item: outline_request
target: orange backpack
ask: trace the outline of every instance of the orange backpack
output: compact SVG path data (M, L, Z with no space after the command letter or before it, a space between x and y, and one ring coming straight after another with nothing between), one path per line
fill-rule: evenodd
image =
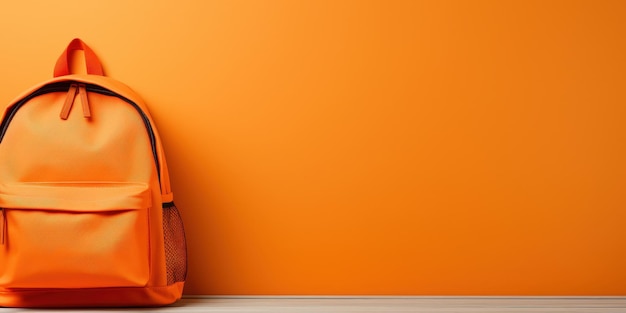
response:
M122 306L153 306L173 303L181 297L186 274L186 248L182 220L174 204L163 147L146 106L139 96L122 83L104 76L100 62L92 50L79 39L74 39L58 60L54 70L54 78L33 87L7 106L0 123L0 306L17 307ZM87 74L71 74L69 64L74 50L84 50Z

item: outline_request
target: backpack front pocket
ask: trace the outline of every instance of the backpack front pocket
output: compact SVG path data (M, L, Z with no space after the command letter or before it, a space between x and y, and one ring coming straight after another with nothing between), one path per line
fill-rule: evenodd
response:
M117 183L101 182L85 183L61 182L57 183L22 183L0 186L0 287L11 288L86 288L109 287L134 287L145 286L149 278L149 236L148 211L151 206L151 197L149 185L140 183Z

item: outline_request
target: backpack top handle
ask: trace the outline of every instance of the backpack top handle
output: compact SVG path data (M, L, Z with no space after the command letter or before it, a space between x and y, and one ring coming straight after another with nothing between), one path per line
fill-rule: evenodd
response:
M69 65L70 65L71 52L73 51L80 50L84 51L87 74L104 76L103 68L100 61L92 49L87 46L81 39L76 38L71 41L67 47L58 59L54 69L54 77L57 77L71 74Z

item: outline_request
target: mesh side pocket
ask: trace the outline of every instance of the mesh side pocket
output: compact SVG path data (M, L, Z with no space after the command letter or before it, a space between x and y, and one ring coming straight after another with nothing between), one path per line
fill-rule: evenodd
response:
M187 256L185 236L182 219L174 203L165 203L163 206L163 222L164 242L166 262L167 284L170 285L177 282L185 282L187 271Z

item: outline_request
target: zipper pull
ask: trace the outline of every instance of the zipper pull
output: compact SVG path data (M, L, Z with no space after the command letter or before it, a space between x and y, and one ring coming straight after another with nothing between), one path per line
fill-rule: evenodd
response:
M78 93L80 94L83 111L83 115L86 119L91 117L90 106L89 107L87 92L85 84L79 84L78 87Z
M6 215L5 217L6 212L4 208L0 208L0 237L1 245L5 245L5 241L7 230L7 222Z
M75 84L71 84L68 91L65 101L60 114L60 118L64 120L66 120L68 117L74 101L75 96L77 92L77 85Z

